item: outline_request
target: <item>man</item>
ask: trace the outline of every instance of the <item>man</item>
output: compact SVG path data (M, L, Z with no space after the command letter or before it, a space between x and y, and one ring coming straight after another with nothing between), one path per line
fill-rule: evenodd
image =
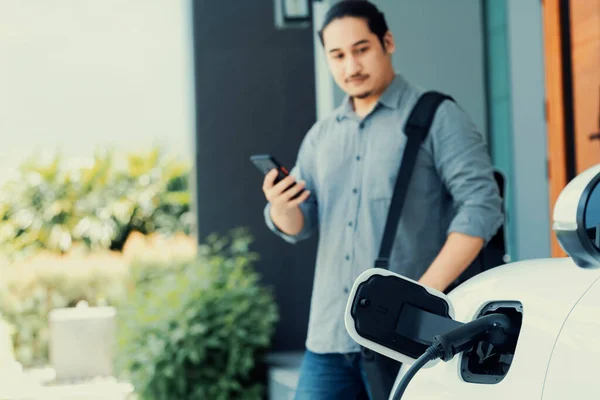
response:
M372 266L378 251L406 139L401 129L422 91L394 72L392 64L394 40L382 13L368 1L343 1L334 5L328 12L319 35L334 79L347 96L339 108L311 128L301 144L296 164L289 177L274 186L275 170L265 176L263 188L268 203L265 209L265 222L276 233L291 243L307 238L318 230L319 240L307 342L297 393L297 399L343 399L366 398L367 386L358 344L349 337L344 326L344 313L349 291L358 275ZM419 152L397 233L390 263L391 270L442 291L465 270L502 223L501 203L486 145L466 114L453 102L445 101L440 106L429 134ZM291 198L303 189L307 190L295 200Z

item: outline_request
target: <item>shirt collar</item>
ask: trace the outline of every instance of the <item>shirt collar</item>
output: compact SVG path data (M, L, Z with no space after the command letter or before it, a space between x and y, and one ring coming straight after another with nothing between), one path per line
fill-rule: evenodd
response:
M400 74L396 74L390 85L386 88L378 100L378 104L391 109L398 109L400 105L400 101L403 93L406 86L406 82ZM336 118L338 122L346 118L351 118L354 114L352 103L350 98L347 94L336 111Z
M379 99L378 102L382 105L391 109L398 109L400 105L400 101L406 87L406 82L400 74L396 74L394 78L390 84L382 94Z
M347 94L343 100L341 104L338 108L336 112L336 118L338 122L346 118L351 118L354 114L352 103L350 98Z

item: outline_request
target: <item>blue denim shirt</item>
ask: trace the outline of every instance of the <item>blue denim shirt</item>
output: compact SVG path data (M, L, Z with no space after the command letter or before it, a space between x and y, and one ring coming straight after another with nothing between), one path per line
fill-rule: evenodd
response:
M292 244L318 232L319 239L306 347L317 353L359 351L359 346L345 331L344 313L349 291L358 275L372 267L377 256L400 163L407 139L403 132L404 122L423 90L409 83L401 75L397 76L382 95L373 111L362 119L355 114L348 98L328 117L316 123L306 135L300 147L296 164L291 172L298 180L303 179L312 196L300 206L304 216L304 227L297 236L283 234L271 221L268 203L264 210L265 220L270 229ZM489 240L502 224L501 199L493 177L493 169L485 141L463 110L453 102L444 101L438 110L430 132L420 149L397 232L390 262L390 270L416 280L421 277L443 246L449 232L458 232Z

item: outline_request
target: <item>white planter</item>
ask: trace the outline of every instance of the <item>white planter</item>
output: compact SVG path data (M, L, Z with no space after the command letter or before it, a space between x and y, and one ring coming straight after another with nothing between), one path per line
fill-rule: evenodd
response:
M116 310L112 307L89 307L85 305L72 308L55 309L49 312L49 331L50 336L49 349L50 362L56 373L56 379L60 380L69 379L81 379L112 375L113 352L115 329L115 320Z

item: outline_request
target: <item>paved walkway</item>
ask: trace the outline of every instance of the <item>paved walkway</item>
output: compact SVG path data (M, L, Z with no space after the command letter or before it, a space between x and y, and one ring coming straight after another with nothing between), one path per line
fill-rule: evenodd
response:
M54 371L50 368L27 370L23 375L13 380L11 385L3 385L0 389L0 398L3 400L134 400L133 388L131 384L124 382L119 382L115 377L100 377L95 379L83 380L79 381L59 382L54 380Z

